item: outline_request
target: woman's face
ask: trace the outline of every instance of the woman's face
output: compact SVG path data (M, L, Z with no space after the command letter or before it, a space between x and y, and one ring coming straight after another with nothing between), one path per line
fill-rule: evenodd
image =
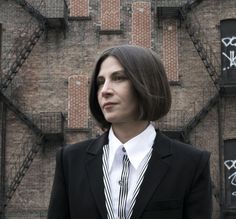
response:
M112 124L126 123L137 120L138 116L138 101L133 88L131 81L127 77L124 71L124 69L115 57L109 56L101 63L100 70L97 77L98 91L97 96L100 107L106 120Z

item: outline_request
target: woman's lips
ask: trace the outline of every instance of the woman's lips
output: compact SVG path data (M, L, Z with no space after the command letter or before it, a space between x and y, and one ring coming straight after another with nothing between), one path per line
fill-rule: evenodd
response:
M103 105L103 109L108 109L114 106L115 104L116 103L108 102Z

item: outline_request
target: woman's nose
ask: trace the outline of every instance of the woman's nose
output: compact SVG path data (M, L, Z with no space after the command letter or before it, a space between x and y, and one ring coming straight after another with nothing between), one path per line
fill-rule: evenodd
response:
M112 93L112 87L110 81L105 81L105 82L102 87L101 90L101 94L103 95L107 95Z

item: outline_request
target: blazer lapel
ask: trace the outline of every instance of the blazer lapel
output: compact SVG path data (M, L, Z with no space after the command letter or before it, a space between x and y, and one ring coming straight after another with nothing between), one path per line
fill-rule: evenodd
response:
M141 215L155 190L156 190L167 173L168 172L169 164L171 161L171 141L160 133L161 132L157 131L157 136L154 143L153 148L152 156L149 162L148 168L147 169L138 195L136 201L131 218L132 219L136 219L140 218Z
M104 185L103 180L102 160L103 148L104 145L107 144L107 133L106 133L96 140L90 145L88 150L87 153L87 160L86 164L88 177L89 179L89 183L90 187L98 208L103 219L107 219L107 213L105 205Z

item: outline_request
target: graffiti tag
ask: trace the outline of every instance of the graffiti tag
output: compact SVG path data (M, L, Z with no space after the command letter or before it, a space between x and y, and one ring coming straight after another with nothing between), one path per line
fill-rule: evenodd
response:
M226 160L224 163L228 170L229 170L233 168L235 168L236 170L236 160Z
M222 52L222 55L226 57L226 58L229 62L229 65L228 66L224 66L223 70L225 70L229 69L233 67L236 67L236 57L235 52L234 50L230 50L229 53L229 54L224 53L226 52ZM228 37L222 38L222 42L226 48L227 47L232 46L236 47L236 36L232 36L234 37Z
M222 53L230 62L230 66L229 67L235 66L236 68L236 56L234 55L235 51L230 51L230 56L229 56L225 53L224 52Z
M222 38L222 42L225 46L226 47L231 46L235 46L236 48L236 36L232 36L234 37L228 37Z
M227 178L229 179L232 186L236 186L236 160L226 160L224 163L224 164L228 170L234 169L234 172ZM232 191L232 196L236 196L236 191L234 191L233 193Z

